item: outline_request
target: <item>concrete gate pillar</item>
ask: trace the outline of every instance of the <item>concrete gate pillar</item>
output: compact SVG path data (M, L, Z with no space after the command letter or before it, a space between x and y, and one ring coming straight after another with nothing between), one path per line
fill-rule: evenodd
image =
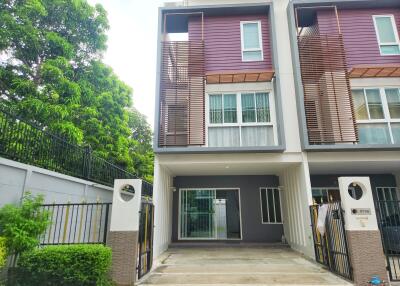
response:
M383 280L388 281L388 277L386 269L386 261L382 245L380 232L378 227L372 192L369 177L338 177L342 206L344 210L345 222L345 226L351 263L353 271L353 276L355 285L367 285L372 276L378 275Z
M107 245L111 247L112 251L112 259L111 276L116 285L121 286L134 285L136 278L136 274L138 246L139 215L141 200L142 179L123 179L114 181L114 188L112 209L111 216L110 230L107 241Z

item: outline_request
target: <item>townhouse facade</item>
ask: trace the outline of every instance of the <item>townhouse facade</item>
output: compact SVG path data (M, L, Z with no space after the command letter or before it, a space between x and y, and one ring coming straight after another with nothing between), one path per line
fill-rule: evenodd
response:
M369 176L375 200L399 201L400 166L400 2L395 0L317 0L225 1L189 0L160 8L159 17L154 145L155 159L154 203L155 213L154 256L158 256L173 242L201 242L218 241L236 243L287 243L294 249L311 258L315 255L309 207L314 204L340 201L338 176Z

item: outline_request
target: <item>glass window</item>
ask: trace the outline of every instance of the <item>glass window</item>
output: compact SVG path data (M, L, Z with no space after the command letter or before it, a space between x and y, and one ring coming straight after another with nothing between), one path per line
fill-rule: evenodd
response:
M400 88L369 88L367 89L360 89L352 90L352 95L356 117L358 125L359 142L362 144L400 144Z
M400 89L396 88L386 88L385 91L387 99L390 116L391 118L396 119L400 119Z
M352 94L354 105L357 120L380 119L384 119L384 115L382 103L379 89L366 89L364 95L364 89L358 90L352 90Z
M208 135L208 147L231 147L244 146L248 147L265 146L275 146L277 143L274 127L271 121L270 104L269 99L271 95L267 92L251 92L239 94L232 93L220 94L209 94L209 109L208 114L209 118Z
M243 123L250 122L256 122L256 113L254 97L254 93L243 93L242 95L241 93L242 113L242 121Z
M208 146L211 147L235 147L240 146L240 130L238 126L234 126L232 127L212 127L208 129Z
M210 123L214 124L229 123L237 123L237 113L236 94L223 94L225 95L218 94L214 94L209 96L209 103L210 107L209 109Z
M224 123L236 123L237 121L237 109L236 98L236 94L225 94L223 99L224 103Z
M242 30L242 57L243 61L259 61L263 59L262 51L261 34L261 26L259 21L254 22L241 22L242 27L241 32Z
M241 128L242 140L242 146L271 146L275 145L274 142L273 126L266 126L260 125L262 126L242 126Z
M261 194L260 199L261 197L261 201L262 221L264 223L282 223L281 205L279 189L275 188L261 188L260 190Z
M243 24L243 38L244 44L243 42L244 49L250 49L259 48L260 44L259 39L259 35L258 24L259 23L256 22L252 23L247 23Z
M394 144L400 144L400 123L392 123L391 126L392 133Z
M398 38L397 30L395 26L395 23L393 15L388 16L374 16L375 23L377 35L379 43L380 49L382 55L400 55L400 46Z
M256 100L257 122L270 122L270 117L269 102L268 93L256 93Z
M392 26L392 21L391 17L387 16L382 16L380 17L376 17L376 24L380 41L382 43L391 43L396 41L396 39L393 24Z
M209 111L210 119L210 123L223 123L222 104L222 95L220 94L216 95L210 95L209 98L210 106Z
M270 122L269 93L241 93L242 113L242 123L255 122Z
M364 90L360 89L362 90L352 90L353 101L354 103L354 107L356 115L356 119L358 120L362 120L369 119L368 116L367 108L365 100L364 91Z
M373 123L371 124L358 124L359 140L361 144L390 144L391 142L388 125L385 123L379 124Z
M384 116L382 104L380 96L379 89L367 89L366 92L365 90L368 103L368 107L370 118L371 119L384 119Z

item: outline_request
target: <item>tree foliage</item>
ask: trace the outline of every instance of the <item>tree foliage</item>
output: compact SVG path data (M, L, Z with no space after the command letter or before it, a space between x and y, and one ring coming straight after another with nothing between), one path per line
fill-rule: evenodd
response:
M152 175L151 131L143 116L136 110L132 109L131 88L119 79L110 68L100 61L106 48L106 32L109 27L106 12L101 5L91 6L84 0L2 0L0 4L0 99L3 106L31 121L63 136L74 143L91 146L97 155L150 180ZM139 140L146 140L144 144Z
M38 237L46 230L49 223L49 212L40 207L42 206L44 200L42 195L35 197L30 193L26 192L23 198L22 203L20 206L9 204L0 209L0 236L5 238L6 249L9 254L19 254L33 249L39 245Z
M0 237L0 270L6 263L7 257L6 240L4 237Z

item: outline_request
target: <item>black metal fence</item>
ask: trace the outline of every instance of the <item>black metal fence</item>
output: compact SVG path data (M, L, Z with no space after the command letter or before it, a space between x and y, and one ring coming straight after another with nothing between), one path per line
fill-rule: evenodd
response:
M340 202L335 202L327 204L327 213L325 221L325 231L324 235L321 235L317 227L319 205L314 205L310 206L311 223L313 234L316 261L324 265L330 269L330 271L347 279L352 280L352 270L348 251L348 247L344 224L344 217Z
M135 175L99 157L95 156L89 147L84 148L70 143L63 138L53 134L33 124L27 122L3 110L0 110L0 156L13 160L69 175L85 179L102 184L110 186L114 185L114 179L123 179L136 178Z
M150 201L142 200L140 213L139 220L139 226L138 249L138 257L137 270L138 280L150 271L152 266L153 246L153 238L154 216L154 204Z
M40 237L40 245L47 245L72 244L106 244L110 213L111 203L68 203L66 204L46 204L41 207L49 213L50 224L45 234Z
M400 281L400 200L380 200L376 202L377 206L377 215L378 223L381 233L382 241L384 250L387 260L387 267L391 281Z

